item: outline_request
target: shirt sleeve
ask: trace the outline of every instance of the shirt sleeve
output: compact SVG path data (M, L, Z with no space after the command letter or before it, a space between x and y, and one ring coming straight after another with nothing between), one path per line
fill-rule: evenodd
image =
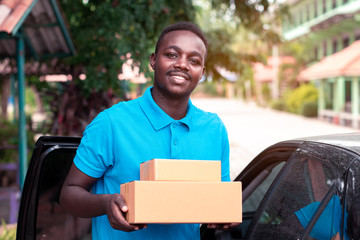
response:
M104 173L107 169L113 165L113 141L111 123L110 119L106 112L107 111L103 111L88 125L84 132L74 160L76 167L87 175L91 177L98 178L102 177Z

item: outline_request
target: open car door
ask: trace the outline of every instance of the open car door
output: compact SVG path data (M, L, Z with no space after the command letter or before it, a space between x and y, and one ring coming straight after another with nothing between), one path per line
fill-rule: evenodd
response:
M31 158L24 185L21 198L17 228L17 240L48 239L56 240L75 239L91 239L91 219L78 218L66 212L59 204L59 196L65 178L70 168L81 138L77 137L53 137L45 136L38 139Z

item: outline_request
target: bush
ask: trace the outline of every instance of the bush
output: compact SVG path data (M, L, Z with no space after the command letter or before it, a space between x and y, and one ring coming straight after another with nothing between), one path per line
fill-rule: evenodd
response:
M267 84L263 84L261 88L261 92L265 101L269 101L271 98L271 90L269 86L269 84L265 83Z
M18 135L18 127L17 123L13 123L9 121L1 119L0 120L0 146L4 147L0 150L0 163L5 163L16 162L18 159L18 151L17 146L19 142ZM35 144L34 139L35 132L29 131L28 129L27 134L27 138L28 150L32 150ZM30 157L31 156L31 152L29 151L28 153Z
M317 117L318 107L318 103L313 101L308 101L303 104L301 110L301 115L307 117Z
M274 100L271 104L271 108L277 110L281 111L285 111L287 110L286 107L286 103L284 99L277 99L279 100Z
M288 111L294 113L298 114L302 114L303 109L303 105L306 103L312 102L313 103L317 103L318 99L318 91L314 85L310 84L304 84L290 93L289 94L286 101L286 106ZM310 107L305 107L308 108Z

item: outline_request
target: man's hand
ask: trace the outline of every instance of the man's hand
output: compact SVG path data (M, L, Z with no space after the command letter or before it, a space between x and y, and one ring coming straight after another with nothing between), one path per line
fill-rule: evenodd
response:
M227 224L207 224L207 228L212 229L226 230L230 230L235 228L239 225L241 224L239 223L231 223Z
M112 227L116 229L129 232L141 229L146 227L146 225L132 225L127 222L124 215L129 210L123 198L120 194L93 194L89 191L93 185L98 179L89 176L82 172L73 164L63 185L60 197L60 204L69 212L79 217L92 218L106 214Z
M143 224L130 224L126 221L125 216L128 210L128 208L125 202L123 197L119 194L113 194L109 196L109 197L106 208L106 213L108 217L110 224L114 229L121 230L127 232L129 232L139 230L147 227L147 225Z

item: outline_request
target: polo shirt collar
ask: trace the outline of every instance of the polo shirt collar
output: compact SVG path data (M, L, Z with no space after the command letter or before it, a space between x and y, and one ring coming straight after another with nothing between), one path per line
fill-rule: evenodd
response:
M179 122L184 124L190 129L193 124L193 123L192 116L193 118L195 108L189 99L187 114L184 118L177 121L172 118L161 109L156 103L153 99L151 93L152 87L148 87L150 88L147 88L143 96L139 98L139 102L140 106L152 125L157 132L160 129L165 127L173 122Z

